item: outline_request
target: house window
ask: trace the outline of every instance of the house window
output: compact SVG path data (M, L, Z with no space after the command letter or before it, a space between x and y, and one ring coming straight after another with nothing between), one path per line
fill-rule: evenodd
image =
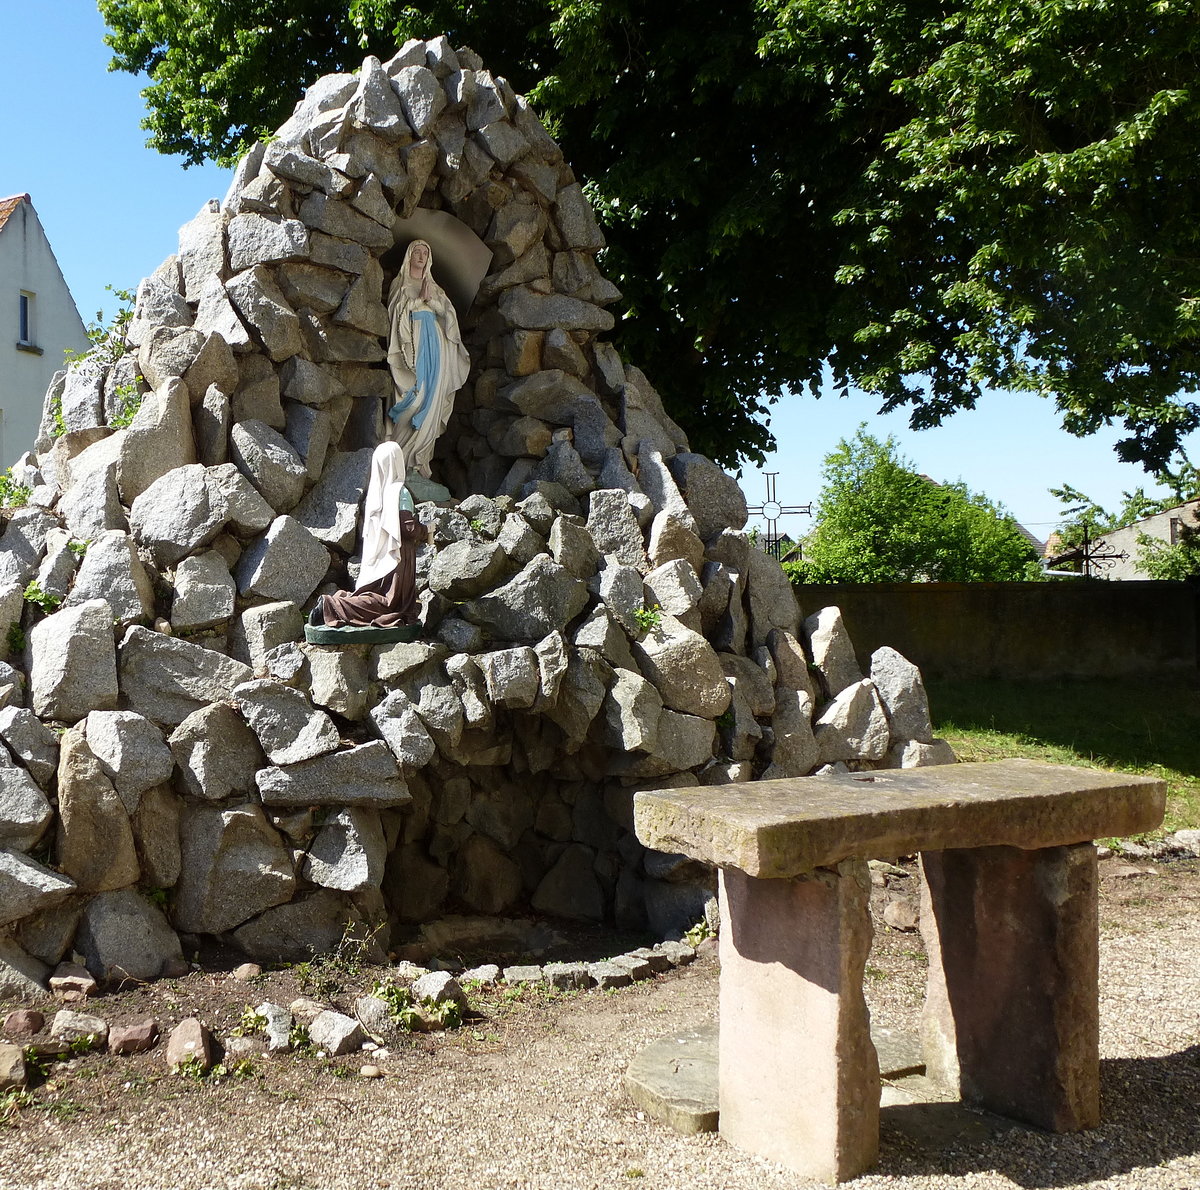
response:
M34 342L34 294L23 290L19 296L19 327L18 346L32 346Z

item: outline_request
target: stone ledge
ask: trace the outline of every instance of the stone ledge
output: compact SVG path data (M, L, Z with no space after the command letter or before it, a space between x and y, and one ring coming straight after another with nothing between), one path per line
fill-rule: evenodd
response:
M989 762L640 792L635 795L635 831L641 843L655 850L683 854L717 866L735 868L758 878L788 878L853 857L884 857L951 848L1006 846L1034 849L1073 844L1104 837L1133 835L1158 827L1164 814L1166 786L1158 779L1022 760Z

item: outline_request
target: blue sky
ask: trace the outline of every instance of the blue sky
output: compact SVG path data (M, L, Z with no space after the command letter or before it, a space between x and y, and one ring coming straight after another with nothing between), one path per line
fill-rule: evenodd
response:
M212 166L184 169L179 159L164 157L146 148L139 79L106 70L110 54L103 42L104 26L91 0L0 0L0 111L0 196L29 192L85 322L101 308L110 315L115 304L105 285L130 288L175 250L177 231L210 197L224 197L230 175ZM775 408L771 427L782 447L763 469L746 470L741 480L752 504L762 501L766 489L761 470L779 471L778 494L784 502L803 505L819 494L821 459L864 420L878 437L894 434L917 469L940 481L961 481L1002 503L1038 537L1046 537L1061 510L1046 489L1069 482L1109 508L1119 504L1122 491L1150 484L1140 468L1119 462L1112 451L1115 429L1080 440L1064 433L1049 402L1023 395L989 394L975 410L956 415L939 429L909 432L904 413L876 416L876 402L863 395L841 400L831 394L819 399L786 396ZM781 531L803 532L809 519L797 516L780 522ZM1200 457L1200 436L1194 437L1193 453Z

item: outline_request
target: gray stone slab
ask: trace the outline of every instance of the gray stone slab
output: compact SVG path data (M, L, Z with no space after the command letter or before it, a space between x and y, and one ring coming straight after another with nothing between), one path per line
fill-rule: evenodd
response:
M710 1025L661 1038L635 1056L626 1070L624 1082L626 1092L638 1107L648 1115L685 1135L717 1131L719 1116L718 1098L717 1025Z
M648 1115L685 1135L718 1130L719 1117L718 1090L718 1026L714 1023L663 1037L642 1050L631 1060L624 1078L625 1091L638 1107ZM947 1099L947 1091L923 1078L924 1064L918 1035L874 1025L870 1033L878 1055L881 1080L903 1080L900 1090L883 1087L884 1105L924 1101L932 1098ZM965 1115L971 1114L954 1102Z
M1158 779L1015 759L991 762L641 792L635 794L635 828L641 843L658 851L676 852L762 878L787 878L852 857L886 857L928 850L1004 845L1025 848L1041 848L1146 832L1160 825L1165 807L1165 784Z

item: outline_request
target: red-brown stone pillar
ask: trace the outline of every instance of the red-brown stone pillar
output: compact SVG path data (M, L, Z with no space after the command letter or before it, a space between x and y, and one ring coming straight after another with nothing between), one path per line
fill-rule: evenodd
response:
M736 1146L782 1164L799 1173L829 1182L847 1180L869 1169L877 1159L880 1089L877 1059L871 1038L862 982L872 934L868 905L869 879L865 861L853 860L792 879L759 879L735 869L721 870L719 1097L721 1135Z
M964 1101L1054 1131L1076 1131L1099 1123L1098 996L1098 880L1095 847L1090 843L1033 850L1001 847L923 852L921 928L929 958L928 988L922 1030L928 1075L956 1088Z

